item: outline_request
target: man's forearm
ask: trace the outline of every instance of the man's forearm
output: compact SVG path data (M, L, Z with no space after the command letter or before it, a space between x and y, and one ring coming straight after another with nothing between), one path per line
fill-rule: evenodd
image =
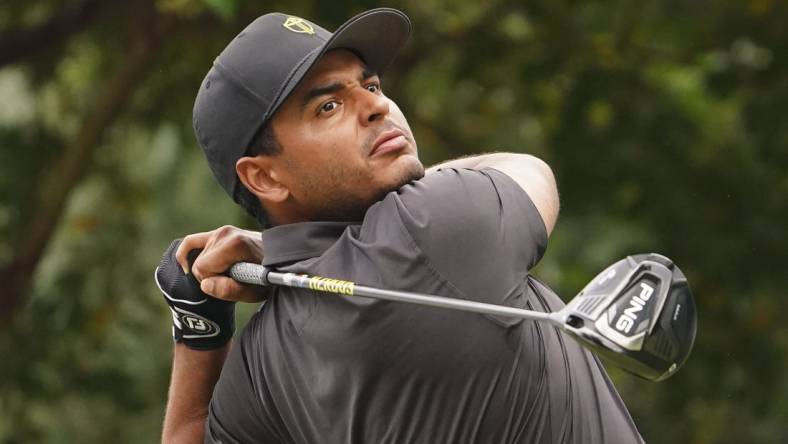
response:
M428 168L426 172L429 173L437 170L441 168L456 168L479 169L487 167L493 167L504 162L509 162L524 158L529 158L535 161L540 161L535 157L527 154L499 152L465 156L439 163Z
M487 157L498 153L493 153L491 154L471 155L441 162L431 166L426 170L426 174L436 171L441 168L463 168L476 169L480 161Z
M224 346L216 350L204 351L190 349L183 344L177 343L174 348L173 366L162 437L162 442L166 444L197 443L203 443L204 427L208 412L208 408L214 387L218 379L231 343L229 342Z

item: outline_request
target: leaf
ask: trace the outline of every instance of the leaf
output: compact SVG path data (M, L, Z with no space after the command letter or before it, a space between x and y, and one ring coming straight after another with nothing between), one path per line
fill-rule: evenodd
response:
M211 11L222 18L224 21L229 22L235 18L238 12L239 4L238 0L203 0Z

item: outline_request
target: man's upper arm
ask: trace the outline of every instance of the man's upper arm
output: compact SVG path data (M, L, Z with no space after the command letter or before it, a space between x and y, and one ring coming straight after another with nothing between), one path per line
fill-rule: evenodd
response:
M398 213L406 230L426 257L428 266L463 293L469 299L503 304L509 291L521 284L529 269L535 265L543 255L547 242L545 225L536 206L519 184L505 173L491 168L480 170L445 168L428 174L421 180L400 189L397 197Z
M549 236L553 229L557 220L559 208L559 200L555 178L549 166L543 161L533 156L513 154L507 158L503 158L497 161L492 159L488 166L502 172L511 178L527 193L539 212L541 216Z

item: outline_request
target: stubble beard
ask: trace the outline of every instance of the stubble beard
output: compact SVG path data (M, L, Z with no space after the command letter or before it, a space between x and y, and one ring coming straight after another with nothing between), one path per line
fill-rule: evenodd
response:
M422 178L425 173L423 165L417 160L403 165L403 171L390 183L376 185L373 177L369 177L366 170L353 169L342 163L328 165L317 175L311 171L303 171L301 175L302 185L309 195L314 197L311 200L310 220L318 221L360 222L373 204L381 200L388 194L415 180ZM360 154L365 158L369 158L374 142L381 133L392 128L397 128L409 135L401 126L389 121L365 138L360 147ZM415 147L412 136L406 136Z
M371 206L382 199L389 193L398 189L407 184L424 176L424 167L418 162L409 162L394 181L370 189L373 185L363 171L349 169L341 165L333 165L322 172L326 176L322 179L315 177L304 178L303 185L310 195L314 196L310 220L318 221L359 222L363 220L366 213ZM370 185L364 187L365 182Z

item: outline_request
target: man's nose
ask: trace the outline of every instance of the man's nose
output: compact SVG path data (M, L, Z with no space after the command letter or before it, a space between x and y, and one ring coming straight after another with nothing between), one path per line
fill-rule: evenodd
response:
M389 101L382 93L374 93L364 89L359 100L360 100L360 111L359 116L362 125L367 125L378 120L383 120L389 113Z

